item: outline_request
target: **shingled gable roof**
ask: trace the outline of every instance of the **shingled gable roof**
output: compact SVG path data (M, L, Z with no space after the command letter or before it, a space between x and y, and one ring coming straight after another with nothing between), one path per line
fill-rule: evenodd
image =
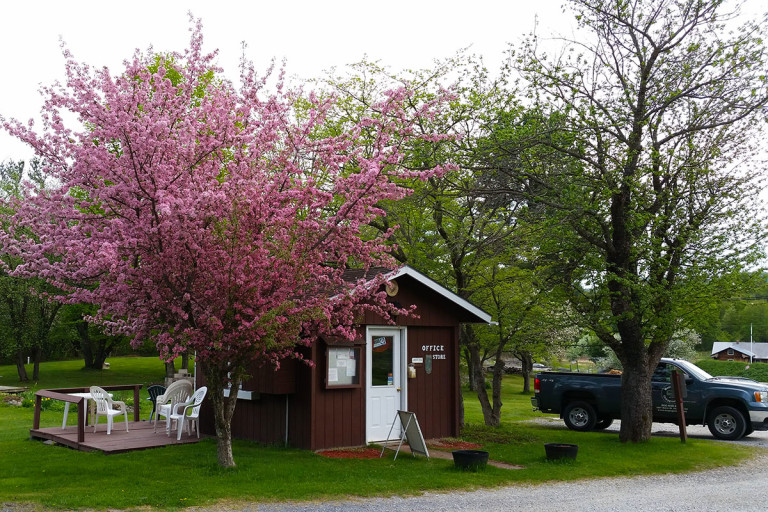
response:
M395 280L401 277L407 276L436 293L443 297L468 313L468 315L475 320L467 323L491 323L492 320L491 315L467 301L423 274L406 265L395 270L377 267L369 269L367 272L361 269L347 269L344 274L344 279L348 281L356 281L360 279L373 279L377 276L383 274L387 280Z

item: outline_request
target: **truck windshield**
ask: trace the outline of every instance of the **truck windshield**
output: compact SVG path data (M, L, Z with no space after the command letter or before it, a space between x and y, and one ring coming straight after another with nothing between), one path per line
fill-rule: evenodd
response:
M675 364L679 366L683 371L699 380L707 380L714 378L710 374L698 367L691 363L684 361L676 360Z

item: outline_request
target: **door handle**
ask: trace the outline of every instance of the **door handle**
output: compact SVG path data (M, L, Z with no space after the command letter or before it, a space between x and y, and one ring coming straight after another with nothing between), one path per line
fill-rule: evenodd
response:
M402 388L398 387L396 388L397 392L399 392L402 390L400 389Z

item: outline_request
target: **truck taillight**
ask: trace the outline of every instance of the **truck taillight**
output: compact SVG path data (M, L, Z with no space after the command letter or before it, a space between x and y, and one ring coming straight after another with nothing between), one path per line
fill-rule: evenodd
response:
M537 377L535 377L534 380L534 392L536 393L540 393L540 379Z

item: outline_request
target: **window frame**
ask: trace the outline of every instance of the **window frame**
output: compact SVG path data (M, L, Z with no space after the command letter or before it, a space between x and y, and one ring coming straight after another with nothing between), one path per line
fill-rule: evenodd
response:
M345 346L333 345L326 345L325 358L326 364L324 381L325 389L353 389L362 387L362 346L358 345ZM355 375L351 378L352 382L348 382L347 379L340 383L338 377L338 372L335 381L330 381L331 370L339 371L338 360L346 360L348 365L350 361L354 361L355 369ZM348 356L354 353L354 357L338 358L343 352L347 352Z

